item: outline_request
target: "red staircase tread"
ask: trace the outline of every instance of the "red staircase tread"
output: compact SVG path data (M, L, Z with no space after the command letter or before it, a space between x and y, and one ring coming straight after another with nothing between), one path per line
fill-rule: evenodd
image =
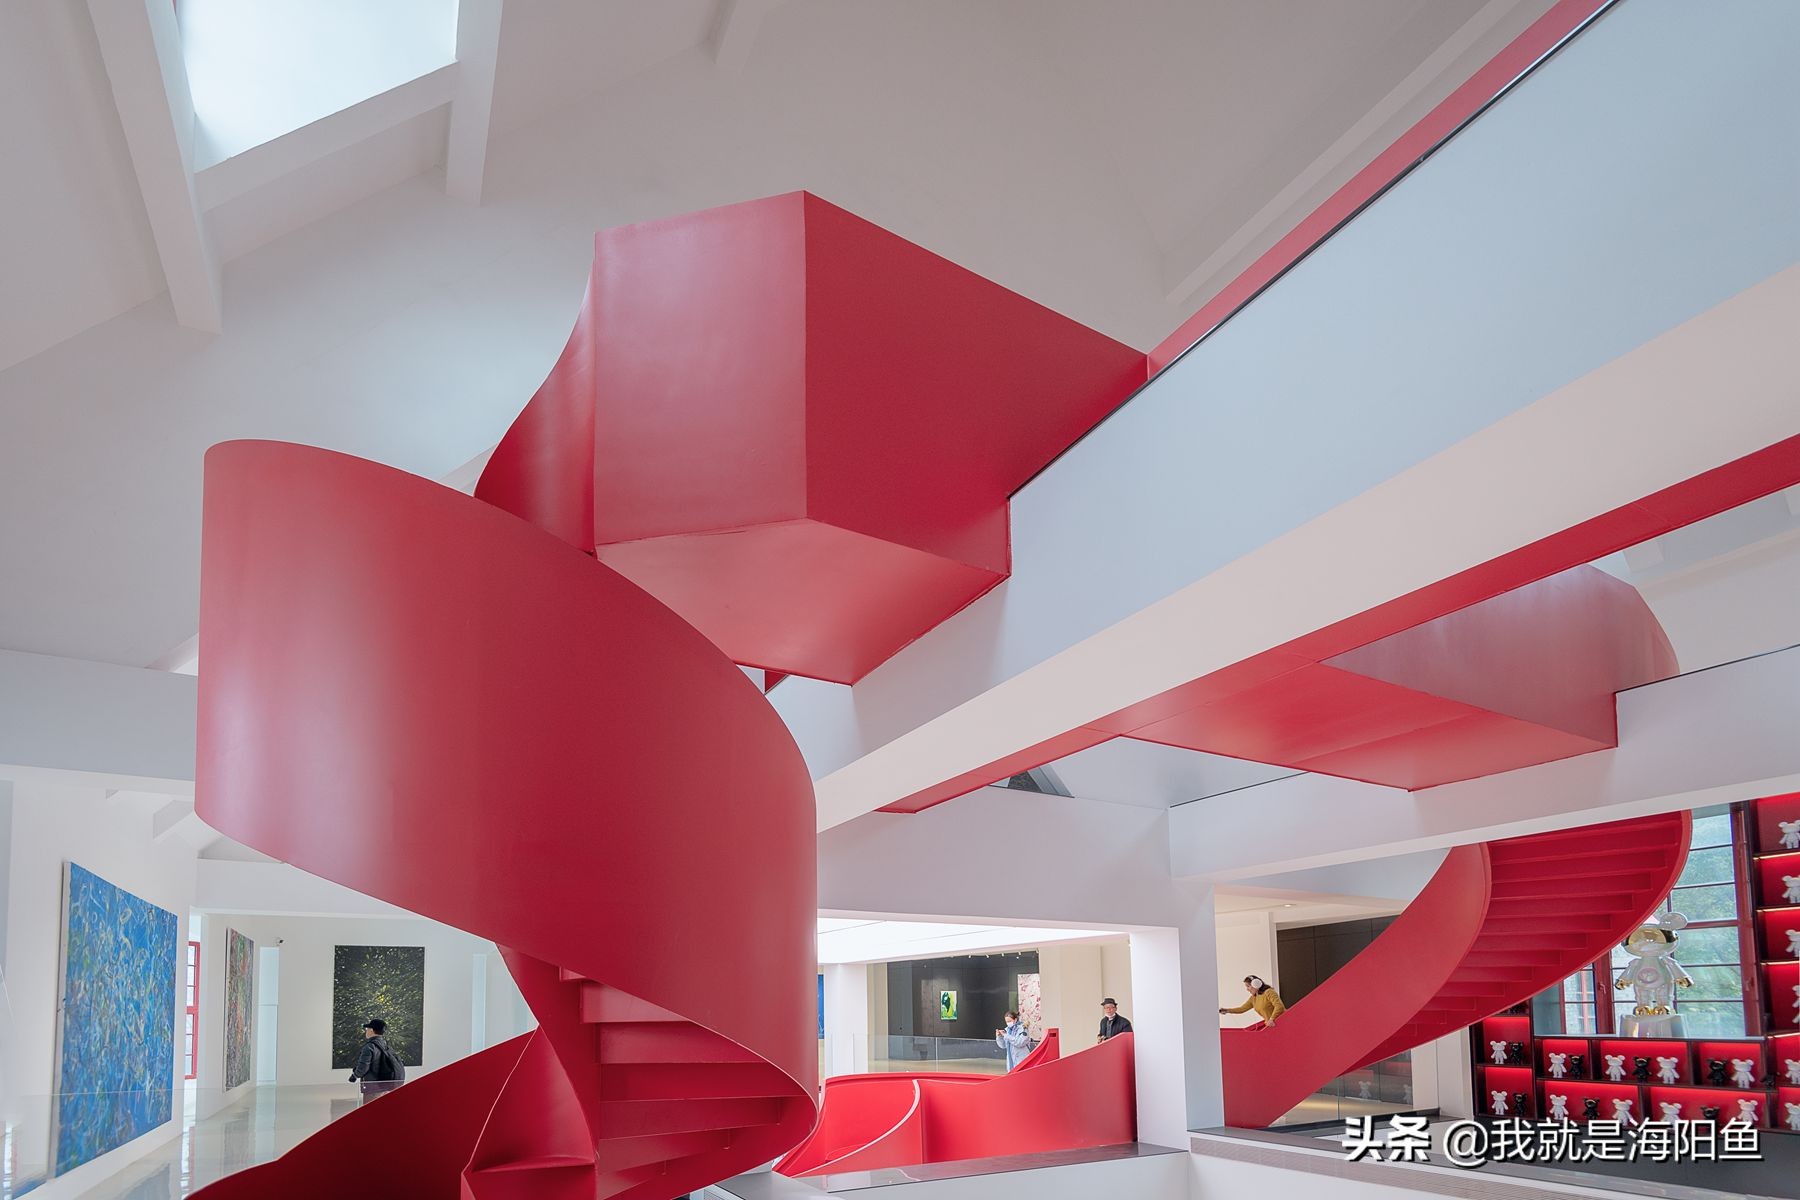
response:
M495 1174L524 1171L549 1170L592 1170L595 1164L592 1158L569 1155L536 1155L482 1166L474 1169L474 1174Z

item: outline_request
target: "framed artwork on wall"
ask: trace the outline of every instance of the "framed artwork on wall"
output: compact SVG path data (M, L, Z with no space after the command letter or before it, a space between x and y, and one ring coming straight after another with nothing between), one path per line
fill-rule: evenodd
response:
M942 990L939 994L939 1015L941 1020L950 1021L957 1019L957 992L953 990Z
M332 1030L332 1068L345 1071L353 1066L364 1038L362 1027L368 1020L378 1017L387 1022L386 1043L407 1067L422 1066L425 954L424 947L390 946L337 946L334 950Z
M178 917L72 863L65 863L62 954L51 1159L54 1174L60 1175L150 1131L172 1119L178 960Z
M254 943L236 930L227 930L227 943L224 1016L225 1026L224 1087L228 1090L250 1081L253 1063L252 1036Z
M1035 1042L1043 1038L1042 1023L1041 976L1036 972L1017 974L1018 1013L1030 1036Z

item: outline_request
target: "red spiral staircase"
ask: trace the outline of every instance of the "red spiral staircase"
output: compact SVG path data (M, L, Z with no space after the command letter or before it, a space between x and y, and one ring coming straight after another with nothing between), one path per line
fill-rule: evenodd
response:
M1682 812L1453 848L1420 894L1368 948L1292 1007L1271 1028L1222 1032L1226 1120L1231 1126L1268 1126L1333 1078L1470 1026L1485 1017L1519 1003L1608 953L1666 897L1685 864L1692 817Z
M278 442L225 442L206 456L197 812L220 832L304 870L495 941L540 1025L535 1032L422 1076L268 1163L204 1189L209 1199L311 1197L403 1149L404 1168L380 1173L384 1193L419 1200L677 1196L777 1157L807 1134L815 1112L816 847L811 779L786 727L736 662L851 682L1007 575L1007 496L1145 379L1145 356L809 195L796 193L600 233L582 311L561 358L495 450L473 497L360 459Z
M669 1198L775 1158L803 1136L814 1120L815 831L809 776L790 736L757 687L698 632L617 573L511 514L416 477L340 454L271 442L217 445L206 459L198 811L221 832L321 876L495 941L539 1022L537 1031L429 1073L330 1126L284 1157L206 1188L208 1199L314 1197L360 1162L402 1161L381 1176L383 1193L422 1200Z

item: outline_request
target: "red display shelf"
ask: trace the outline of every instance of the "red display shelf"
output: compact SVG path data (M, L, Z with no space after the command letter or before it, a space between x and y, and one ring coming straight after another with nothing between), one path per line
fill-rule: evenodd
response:
M1479 1111L1494 1116L1521 1117L1535 1117L1537 1111L1534 1101L1534 1073L1529 1065L1517 1067L1483 1066L1479 1072L1478 1087ZM1504 1113L1495 1105L1493 1095L1497 1091L1506 1093L1508 1098Z
M1503 1015L1485 1018L1480 1024L1474 1048L1477 1062L1492 1066L1521 1066L1529 1069L1532 1062L1532 1034L1529 1015ZM1494 1042L1500 1042L1504 1050L1504 1061L1496 1061Z
M1684 1040L1668 1040L1605 1038L1598 1041L1598 1056L1593 1073L1594 1078L1611 1082L1651 1084L1682 1084L1694 1082L1690 1060L1689 1043ZM1612 1080L1610 1059L1614 1057L1622 1059L1623 1077L1619 1080ZM1676 1074L1674 1079L1664 1080L1660 1068L1664 1059L1668 1059ZM1644 1059L1644 1074L1638 1074L1638 1059Z
M1644 1120L1642 1090L1636 1084L1613 1084L1590 1080L1561 1081L1541 1080L1539 1084L1543 1115L1550 1117L1557 1112L1552 1097L1561 1096L1566 1098L1564 1110L1568 1119L1579 1122L1591 1118L1584 1102L1590 1099L1596 1101L1591 1119L1609 1120L1615 1117L1615 1101L1629 1101L1628 1115L1633 1122Z
M1768 1030L1772 1033L1793 1032L1800 1029L1800 978L1800 963L1789 961L1778 961L1765 964L1765 998L1769 1011Z
M1539 1040L1537 1059L1539 1074L1552 1082L1570 1081L1592 1077L1594 1061L1594 1050L1588 1038L1546 1037ZM1552 1074L1552 1053L1565 1055L1564 1064L1565 1073L1559 1081Z
M1800 1087L1780 1087L1776 1092L1774 1106L1771 1111L1771 1125L1776 1128L1785 1129L1792 1132L1800 1132Z
M1709 1117L1717 1124L1748 1117L1756 1125L1767 1128L1771 1123L1771 1109L1774 1093L1766 1090L1752 1091L1693 1087L1685 1088L1653 1086L1647 1089L1648 1116L1658 1120L1670 1115L1663 1105L1676 1105L1678 1118L1691 1121L1709 1119L1707 1109L1717 1110Z
M1800 902L1792 898L1796 893L1789 888L1788 879L1800 879L1800 851L1757 856L1754 867L1758 889L1758 908L1771 908L1789 906Z
M1800 1089L1800 1034L1776 1035L1770 1039L1771 1069L1779 1085L1788 1088Z
M1772 853L1790 849L1782 845L1783 832L1780 828L1780 823L1800 820L1800 792L1765 798L1756 801L1753 806L1754 848L1761 853Z
M1714 1087L1730 1090L1742 1088L1756 1090L1766 1086L1763 1081L1767 1073L1767 1058L1765 1044L1761 1039L1713 1039L1694 1042L1694 1071L1692 1082L1701 1087ZM1738 1062L1746 1062L1751 1082L1747 1084L1740 1083ZM1715 1062L1722 1064L1723 1078L1716 1077L1712 1069Z
M1800 905L1759 909L1757 918L1765 962L1795 961L1800 958L1795 946L1794 935L1800 935Z

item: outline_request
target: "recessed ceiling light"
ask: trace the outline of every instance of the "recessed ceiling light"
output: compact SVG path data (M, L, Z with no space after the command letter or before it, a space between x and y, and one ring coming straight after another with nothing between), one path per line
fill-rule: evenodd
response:
M1295 907L1295 904L1290 902L1291 903L1284 903L1281 907L1290 908Z

